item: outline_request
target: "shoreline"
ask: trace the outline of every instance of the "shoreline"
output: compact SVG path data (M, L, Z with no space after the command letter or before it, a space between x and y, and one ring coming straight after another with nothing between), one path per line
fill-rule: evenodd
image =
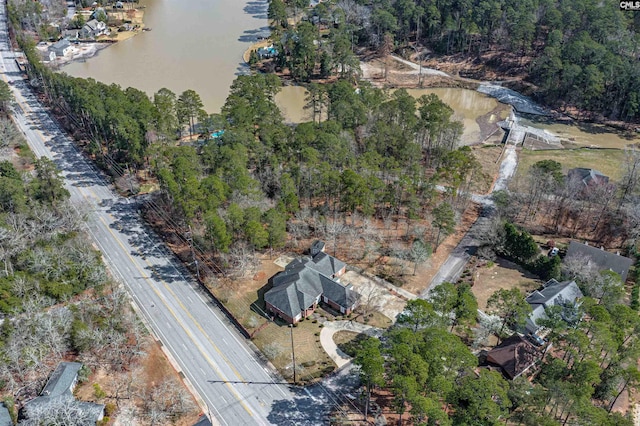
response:
M74 51L70 56L58 57L53 61L44 63L59 70L66 65L76 62L83 62L95 56L102 50L107 48L112 45L128 40L144 32L152 30L146 28L144 21L145 10L146 6L142 6L138 2L136 7L129 9L112 10L107 12L109 18L122 22L131 21L125 24L133 28L123 31L119 31L122 26L109 26L110 35L101 35L93 41L70 41L74 46ZM86 11L77 11L76 15L86 15ZM81 50L79 52L75 51L77 49Z

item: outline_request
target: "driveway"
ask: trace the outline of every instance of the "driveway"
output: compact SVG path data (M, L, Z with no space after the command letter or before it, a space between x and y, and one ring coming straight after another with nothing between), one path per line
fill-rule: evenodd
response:
M351 362L352 358L350 357L338 348L333 339L333 335L339 331L349 331L357 333L364 333L373 337L380 337L384 330L356 322L350 321L325 321L320 334L320 341L323 348L340 369Z

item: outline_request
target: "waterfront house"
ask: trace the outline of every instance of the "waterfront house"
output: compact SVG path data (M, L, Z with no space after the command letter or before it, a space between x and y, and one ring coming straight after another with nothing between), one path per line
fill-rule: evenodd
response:
M86 39L90 39L95 38L101 35L109 33L105 23L97 20L96 19L92 19L85 24L81 29L79 34L81 38Z
M61 39L49 47L49 52L53 52L56 57L65 57L74 49L68 39Z
M355 307L357 302L357 295L353 290L351 285L344 285L339 282L339 277L346 271L346 264L324 252L324 242L315 242L311 249L312 256L295 259L286 266L285 270L275 275L271 280L273 286L264 296L267 310L290 324L297 323L300 319L305 318L312 314L321 301L342 314L349 315Z

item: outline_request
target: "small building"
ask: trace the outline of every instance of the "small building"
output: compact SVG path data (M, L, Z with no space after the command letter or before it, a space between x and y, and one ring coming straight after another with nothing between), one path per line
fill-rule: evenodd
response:
M61 32L62 38L66 39L70 41L75 41L79 38L79 34L80 30L76 29L66 29Z
M508 338L487 353L486 362L499 368L502 373L507 379L512 380L524 374L536 364L541 358L541 351L521 336L516 334Z
M258 48L256 52L259 59L268 59L276 57L278 54L278 52L273 45Z
M13 421L10 413L8 409L4 403L0 403L0 426L13 426Z
M50 46L48 51L55 53L56 57L64 57L68 55L73 49L73 48L69 40L63 38Z
M79 33L80 37L84 39L88 39L95 38L108 32L107 28L105 23L94 19L89 20L82 28Z
M74 397L73 392L78 380L78 373L82 367L82 363L72 362L61 362L51 375L45 386L39 396L27 402L21 410L21 417L28 419L42 419L42 416L54 416L57 410L65 409L67 412L71 409L75 416L83 420L88 425L92 424L94 425L104 417L104 405L95 403L78 401Z
M312 314L321 301L343 314L348 315L355 308L357 301L357 295L352 289L352 284L344 285L337 280L346 270L347 264L323 252L324 243L316 241L311 249L313 257L295 259L286 266L285 270L277 274L271 279L273 287L265 293L264 297L267 310L291 324L297 323L300 319L305 318Z
M531 306L532 311L527 320L525 327L527 332L532 335L537 335L541 327L537 323L538 320L546 317L545 309L554 306L560 306L563 308L562 313L562 318L569 323L574 323L580 320L576 309L580 300L583 296L575 281L558 282L554 278L545 283L541 290L536 290L526 297L526 301Z
M605 185L609 183L609 177L603 174L599 171L594 169L586 168L575 168L569 170L567 177L569 181L574 181L579 182L586 188L592 188L596 186Z
M571 241L565 259L575 257L584 257L588 259L589 263L599 271L610 270L620 275L623 283L626 282L629 269L633 263L631 259L615 253L611 253L599 248L573 241Z

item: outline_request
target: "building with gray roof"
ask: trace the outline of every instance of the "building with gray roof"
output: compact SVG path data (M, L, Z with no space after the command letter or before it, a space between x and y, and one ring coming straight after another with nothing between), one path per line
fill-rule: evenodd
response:
M0 426L13 426L13 421L10 413L8 409L4 403L0 403Z
M633 263L632 259L613 253L608 252L603 249L573 241L571 241L567 252L566 258L577 257L584 257L588 259L590 265L594 267L599 271L610 270L617 273L621 278L623 283L626 282L629 269Z
M569 170L567 175L569 180L574 180L582 183L585 188L594 186L599 185L603 185L608 184L610 178L597 170L588 168L575 168Z
M527 320L525 327L527 332L531 334L536 334L541 327L537 323L538 320L546 317L545 309L555 306L560 306L563 308L562 313L562 318L569 323L573 323L579 320L577 310L579 300L583 295L575 281L569 281L559 282L554 279L550 279L541 290L536 290L529 295L526 299L527 303L531 306L532 311Z
M334 309L343 314L348 314L354 309L357 302L357 295L352 289L352 285L344 285L336 280L347 270L345 263L321 251L311 258L298 258L289 263L283 271L275 275L272 279L273 286L264 296L267 310L280 317L289 323L293 324L313 313L320 301L326 303Z
M46 420L53 419L64 413L73 413L78 422L74 423L85 425L95 424L104 418L104 405L90 402L83 402L75 399L73 392L78 380L78 373L82 367L82 363L72 362L61 362L51 375L39 396L27 402L21 410L21 417L31 420Z

